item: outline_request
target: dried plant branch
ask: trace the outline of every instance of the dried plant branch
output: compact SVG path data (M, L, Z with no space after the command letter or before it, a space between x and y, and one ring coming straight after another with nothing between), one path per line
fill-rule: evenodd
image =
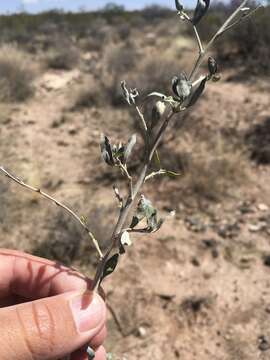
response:
M109 242L110 244L104 256L100 261L97 268L93 284L93 289L97 288L105 268L106 263L111 253L114 249L118 251L120 237L125 225L126 221L139 193L148 175L147 176L148 169L154 154L157 149L164 134L171 120L177 112L184 111L186 107L182 107L182 103L175 106L167 115L164 120L149 151L146 156L144 163L137 181L134 187L132 196L127 198L118 219ZM241 4L221 27L211 39L204 49L201 42L200 37L195 26L193 26L199 49L199 55L197 61L196 61L189 77L189 81L193 80L203 61L205 56L215 41L234 20L245 6L248 0L244 0ZM144 126L144 129L147 129L144 117L137 106L135 106ZM201 82L206 77L202 77L194 82L194 86ZM127 98L128 94L125 94L128 103L130 99ZM183 19L190 21L188 16Z
M196 26L193 25L193 28L195 35L198 45L199 50L199 54L203 54L204 52L204 51L200 37L198 32Z
M136 104L135 108L138 114L142 124L143 128L145 132L146 134L148 130L146 122L143 114L137 105Z
M115 186L113 186L113 188L115 196L119 203L119 206L122 210L123 204L123 199L120 194L118 188Z
M1 165L0 167L0 172L1 172L11 180L28 190L36 193L40 195L48 200L52 202L56 205L60 207L70 214L83 228L87 233L96 249L98 253L100 258L102 258L103 254L100 248L98 243L93 234L85 223L75 212L65 205L46 193L41 190L41 189L33 187L25 183L24 181L13 175L2 167Z
M248 0L244 0L239 6L224 23L215 34L208 43L202 53L200 53L194 66L190 74L189 79L191 81L193 80L197 73L204 59L205 55L210 49L211 47L218 37L222 35L230 25L233 21L239 14L244 7L245 7L248 2Z
M263 7L263 5L259 4L261 5L259 5L248 13L243 15L237 20L233 23L226 27L222 33L223 34L232 28L240 24L244 21L246 20L255 14L259 9Z
M179 0L174 0L181 20L189 22L193 27L199 53L189 76L184 72L172 79L172 86L173 96L169 96L156 92L149 94L145 100L150 96L159 98L152 110L152 116L151 121L147 122L144 115L137 104L136 99L139 95L138 89L128 89L124 80L121 84L123 95L129 105L134 107L138 115L144 131L144 159L139 174L134 182L134 176L129 173L127 163L132 150L136 142L136 134L132 135L126 144L111 145L109 138L102 134L101 139L101 152L103 160L111 167L118 167L128 182L129 190L125 198L121 196L118 189L114 186L114 192L120 207L119 215L108 243L108 247L103 254L99 247L98 242L84 221L70 209L49 195L37 188L27 185L23 181L12 175L1 166L0 171L13 181L27 189L37 193L64 209L80 223L91 239L99 255L99 261L92 285L92 291L97 290L104 277L112 273L117 265L119 255L125 252L124 246L128 246L131 242L129 236L133 233L151 233L159 230L165 219L157 219L157 211L141 192L144 183L156 176L171 173L162 168L159 160L158 169L148 174L155 153L158 159L157 149L173 117L178 113L178 127L183 126L184 122L181 112L194 105L202 94L208 81L217 81L219 77L216 74L218 70L216 61L212 57L208 57L208 74L199 76L195 79L207 53L216 40L227 31L253 14L260 6L253 10L245 7L249 0L244 0L225 22L204 47L197 29L197 25L209 8L210 0L198 0L192 19L188 16ZM126 224L132 209L137 205L136 211L133 216L131 224L127 228ZM136 227L142 220L146 220L147 227ZM93 351L89 348L89 358L93 358ZM157 131L153 132L154 126L157 126ZM170 107L169 111L165 110Z

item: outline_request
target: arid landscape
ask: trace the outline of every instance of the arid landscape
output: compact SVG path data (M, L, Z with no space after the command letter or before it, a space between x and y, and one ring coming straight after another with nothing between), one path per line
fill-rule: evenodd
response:
M269 78L270 8L258 10L254 18L220 39L211 52L218 62L221 81L209 84L201 99L185 116L184 125L180 127L177 114L160 146L159 153L163 168L180 173L176 178L157 177L146 183L143 192L155 205L162 216L175 209L175 217L168 219L157 233L149 235L136 235L114 274L103 283L108 305L108 335L106 347L116 360L152 359L213 360L270 360L270 111ZM1 40L0 57L0 164L29 184L41 188L86 218L91 229L104 248L114 225L119 208L113 192L113 184L125 192L126 184L122 176L102 162L99 145L101 131L115 142L126 141L133 132L139 134L132 160L131 174L138 173L142 157L142 144L138 115L122 100L120 82L125 79L129 86L138 88L142 99L152 91L171 93L171 78L184 70L188 73L197 55L197 45L187 24L181 24L175 12L152 6L140 12L128 13L115 6L98 13L65 14L55 11L34 16L23 14L0 17ZM72 266L93 278L97 259L92 246L80 227L62 210L33 193L26 191L3 176L0 180L0 247L22 250ZM200 29L204 42L221 23L233 2L228 8L215 6ZM149 114L149 107L143 100L140 106Z

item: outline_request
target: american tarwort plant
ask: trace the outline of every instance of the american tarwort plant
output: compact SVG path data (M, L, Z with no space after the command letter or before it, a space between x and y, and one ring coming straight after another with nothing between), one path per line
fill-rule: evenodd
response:
M119 169L128 182L128 192L125 197L114 185L114 192L119 204L119 215L107 247L104 251L99 247L99 242L89 228L84 218L77 215L73 210L38 188L34 188L9 172L1 165L0 171L11 180L31 191L38 193L43 197L51 201L71 215L83 228L90 238L97 252L99 259L91 290L97 291L103 279L112 273L116 269L120 256L124 254L127 248L131 243L131 233L151 233L159 231L165 219L159 219L157 210L146 196L142 194L142 189L145 182L150 180L156 176L176 174L161 167L152 172L149 171L153 158L159 159L157 150L161 140L170 122L176 116L178 122L183 122L181 115L186 110L195 105L203 93L209 81L217 82L220 78L216 61L212 56L207 59L208 69L207 73L198 74L208 52L214 43L220 36L252 15L261 5L251 9L248 5L248 0L244 0L219 29L205 46L202 42L198 31L197 26L209 9L210 0L198 0L197 5L193 14L185 10L179 0L175 0L175 4L178 18L193 28L195 37L198 47L198 56L189 74L182 72L171 79L172 94L168 95L158 92L151 92L144 101L151 98L156 100L150 119L146 119L140 105L140 95L137 89L128 88L126 82L122 81L121 86L124 98L129 106L134 108L142 127L144 138L144 160L138 175L130 174L128 165L130 156L136 142L136 134L130 137L126 144L112 145L108 137L102 134L100 144L102 158L107 165ZM94 353L90 347L86 351L90 360L94 358ZM130 223L127 227L127 223L130 218L131 210L136 208Z

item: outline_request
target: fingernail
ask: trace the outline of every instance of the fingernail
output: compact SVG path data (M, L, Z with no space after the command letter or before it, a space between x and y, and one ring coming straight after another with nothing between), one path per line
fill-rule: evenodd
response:
M71 300L71 307L73 315L74 320L78 331L80 333L86 332L94 329L100 326L105 319L105 315L104 306L102 299L97 295L90 292L86 292Z

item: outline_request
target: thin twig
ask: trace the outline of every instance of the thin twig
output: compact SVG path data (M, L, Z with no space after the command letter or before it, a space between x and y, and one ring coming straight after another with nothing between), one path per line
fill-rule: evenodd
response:
M119 206L122 210L123 204L123 199L120 194L119 191L119 189L115 186L113 186L113 188L115 196L119 203Z
M205 53L204 52L204 51L201 40L196 27L197 26L193 25L193 28L195 35L198 45L199 49L199 54Z
M195 65L192 70L189 77L189 80L192 81L197 73L204 59L205 54L207 53L215 41L224 31L232 22L236 17L240 13L241 9L245 7L248 1L249 0L244 0L240 5L231 15L224 23L211 39L205 48L203 53L200 53L195 64Z
M147 132L148 130L148 129L144 116L138 106L136 104L135 108L139 116L143 126L144 131Z
M131 175L130 175L126 165L127 164L123 165L120 160L119 161L118 166L120 167L123 173L127 178L129 183L129 197L133 198L133 180Z
M8 178L12 180L16 183L30 191L37 193L48 200L53 202L56 205L62 208L72 216L76 221L80 223L80 224L84 229L85 230L92 241L98 253L100 258L102 258L103 254L100 248L98 243L93 234L83 220L73 211L65 205L60 202L51 196L41 190L41 189L33 187L27 184L23 181L10 173L1 166L0 167L0 171L5 174Z
M156 176L161 175L162 175L166 174L166 170L162 169L159 170L151 173L145 177L145 182L151 179Z
M107 299L106 304L106 305L112 316L118 329L120 333L124 338L125 334L125 333L119 319L118 318L118 317L112 306L108 301Z
M226 27L222 33L223 34L232 28L238 25L249 18L259 9L263 7L263 5L259 4L261 5L258 5L255 9L251 10L248 14L244 15L233 23Z

